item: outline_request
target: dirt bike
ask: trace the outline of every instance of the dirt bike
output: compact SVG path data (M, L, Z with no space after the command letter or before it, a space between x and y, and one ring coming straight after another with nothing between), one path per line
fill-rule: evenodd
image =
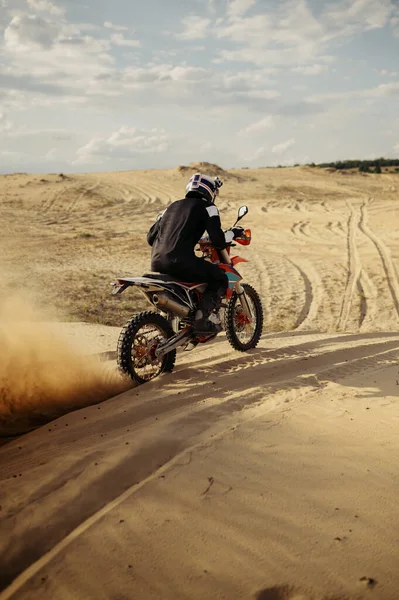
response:
M201 295L207 287L207 283L186 283L168 275L151 273L138 277L123 277L113 283L113 294L119 294L132 285L138 288L158 312L145 311L131 318L124 326L119 336L117 350L117 359L119 370L138 384L148 382L164 372L171 372L175 366L176 349L180 347L187 351L192 350L200 343L207 343L217 335L213 332L208 334L196 333L193 327L195 314L198 308ZM203 258L216 264L227 274L229 285L219 313L224 311L223 320L227 339L233 348L243 352L256 347L262 334L263 322L263 310L259 295L251 285L245 283L241 284L242 277L235 268L238 263L249 261L239 256L234 256L230 259L231 247L237 245L230 242L225 250L216 250L207 235L199 239L199 246L196 250L201 251ZM234 236L234 241L242 245L249 245L251 241L251 230L236 228L239 234ZM231 230L248 212L247 205L239 208L237 221Z

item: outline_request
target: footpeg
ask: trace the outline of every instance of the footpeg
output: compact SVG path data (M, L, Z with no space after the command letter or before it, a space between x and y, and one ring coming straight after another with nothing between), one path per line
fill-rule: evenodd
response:
M156 348L155 353L156 357L160 357L177 348L183 344L186 340L192 336L192 327L186 328L180 332L170 338L165 342L161 344Z

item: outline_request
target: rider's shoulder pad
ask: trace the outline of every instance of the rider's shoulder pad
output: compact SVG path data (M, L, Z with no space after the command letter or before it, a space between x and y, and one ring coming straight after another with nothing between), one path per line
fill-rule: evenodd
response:
M214 205L213 205L206 207L206 209L207 212L209 217L212 217L219 216L219 212L217 207Z

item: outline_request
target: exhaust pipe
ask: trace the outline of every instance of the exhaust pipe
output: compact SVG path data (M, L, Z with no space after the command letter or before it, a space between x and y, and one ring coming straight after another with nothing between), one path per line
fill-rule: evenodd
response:
M157 308L165 312L170 312L182 318L187 318L190 312L189 308L170 298L165 294L154 294L152 298L153 302Z

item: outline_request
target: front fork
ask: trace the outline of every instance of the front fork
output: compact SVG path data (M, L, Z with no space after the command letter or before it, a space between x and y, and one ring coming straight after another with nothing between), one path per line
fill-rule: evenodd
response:
M245 290L242 285L238 282L235 285L235 291L240 301L240 303L244 313L248 318L251 322L253 319L253 317L251 309L246 297Z
M253 318L252 312L246 297L245 290L239 281L234 284L235 291L239 299L244 313L251 322ZM229 255L226 249L220 251L221 258L223 263L230 265L231 263Z

